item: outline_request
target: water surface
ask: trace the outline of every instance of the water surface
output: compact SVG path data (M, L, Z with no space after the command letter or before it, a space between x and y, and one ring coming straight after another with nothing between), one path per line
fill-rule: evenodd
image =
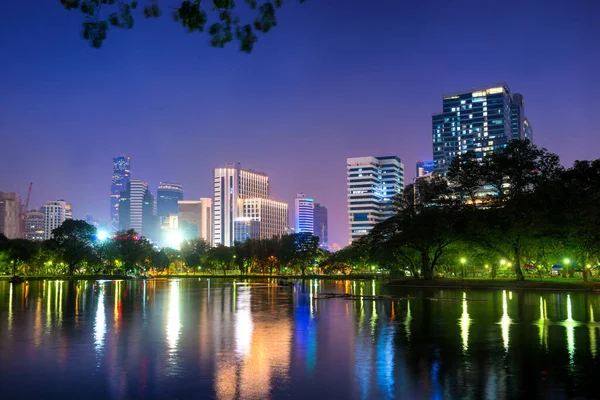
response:
M600 398L600 295L559 292L413 290L390 288L373 281L299 281L292 287L277 287L260 280L201 279L134 281L36 281L15 285L0 281L0 396L4 399L72 398L95 399L170 399L205 398L302 399L341 398L346 399L399 398L413 399L590 398ZM393 301L348 300L342 299L316 300L314 295L326 292L386 294L412 298Z

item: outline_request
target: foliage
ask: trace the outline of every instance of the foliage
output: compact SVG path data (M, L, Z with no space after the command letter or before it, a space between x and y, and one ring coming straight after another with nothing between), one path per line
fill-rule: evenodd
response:
M235 39L239 42L240 50L247 53L251 52L258 37L258 32L267 33L277 25L277 11L283 4L283 0L244 0L247 10L241 10L234 0L173 0L174 6L166 5L167 1L163 0L159 6L159 0L147 1L144 5L136 0L59 0L66 10L79 10L84 16L82 37L94 48L100 48L107 36L108 28L132 29L134 25L134 17L135 13L142 14L146 18L157 18L162 15L164 9L169 9L175 21L180 23L187 32L208 32L211 46L221 48ZM250 12L254 17L252 22L243 22L240 16ZM305 0L297 0L302 4Z
M96 235L96 228L82 220L69 220L64 221L62 225L52 231L53 240L60 251L62 260L68 265L69 273L71 276L79 266L85 261L91 261L94 255L93 250L93 245Z

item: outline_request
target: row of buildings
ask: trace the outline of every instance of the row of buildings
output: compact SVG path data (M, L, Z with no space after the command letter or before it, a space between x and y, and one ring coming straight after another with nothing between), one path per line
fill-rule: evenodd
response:
M251 238L269 238L292 232L310 232L319 237L323 248L328 244L327 209L304 194L298 194L295 203L294 227L288 227L288 204L271 198L269 180L266 174L244 168L238 163L230 163L214 169L213 196L194 200L184 200L183 186L175 183L160 182L155 197L146 181L131 178L131 159L122 155L113 159L113 171L111 191L111 218L110 227L113 231L131 229L162 245L171 237L182 239L203 238L212 245L230 245ZM468 152L474 152L478 160L506 146L509 141L517 139L533 140L532 127L524 112L524 100L521 94L512 92L506 82L453 93L442 96L442 111L432 114L432 160L416 163L416 178L434 173L444 177L454 157ZM378 223L393 215L392 198L403 190L405 184L403 164L400 157L394 155L347 158L347 201L350 242L367 234ZM31 239L49 239L52 230L72 214L69 204L62 200L49 202L39 210L24 212L20 197L15 193L0 192L0 232L9 237L25 237Z
M505 147L510 140L534 140L532 127L524 112L524 100L521 94L511 92L506 82L493 85L452 93L442 97L442 112L432 114L432 151L433 159L429 161L417 161L416 166L416 179L435 173L444 178L454 157L473 151L479 160L493 152ZM351 242L369 233L375 225L392 215L392 197L401 192L404 186L404 166L399 157L395 156L347 158L347 187L349 234Z
M296 204L296 224L294 228L289 227L288 204L271 198L270 193L269 177L264 173L242 168L240 163L229 163L222 167L214 168L213 196L194 200L185 200L182 186L176 183L160 182L155 197L151 191L147 182L131 178L131 161L129 157L122 155L113 159L113 173L111 191L111 226L114 231L132 229L144 236L162 245L170 245L172 241L202 238L212 245L223 245L230 246L237 242L242 242L248 239L265 239L293 232L311 232L320 237L322 246L327 246L327 209L301 193Z
M23 238L30 240L45 240L50 238L54 229L58 227L67 219L72 219L72 208L70 204L63 200L48 201L42 208L26 211L20 196L14 192L0 192L0 232L10 239Z

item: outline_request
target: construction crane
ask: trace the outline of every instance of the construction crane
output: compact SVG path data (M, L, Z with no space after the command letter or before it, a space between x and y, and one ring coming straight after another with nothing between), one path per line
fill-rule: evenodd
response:
M31 181L28 189L26 201L24 205L22 205L21 214L21 233L22 237L25 237L26 225L26 220L28 208L29 207L30 197L31 192L33 183Z

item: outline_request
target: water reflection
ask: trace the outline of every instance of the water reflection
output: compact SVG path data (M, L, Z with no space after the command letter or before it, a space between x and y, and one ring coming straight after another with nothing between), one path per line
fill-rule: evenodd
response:
M469 329L471 322L470 318L469 318L466 294L467 293L463 292L462 313L459 323L461 328L461 332L462 346L463 353L466 353L468 349Z
M593 398L596 394L596 376L599 369L597 307L600 296L580 293L526 293L494 292L478 292L484 301L469 301L469 291L444 293L390 288L371 281L305 281L288 288L235 282L228 280L159 279L146 282L117 281L91 282L32 281L27 285L0 284L0 384L3 398L41 398L36 389L48 392L47 397L60 398L61 388L78 386L86 400L132 398L189 398L192 394L204 398L234 399L307 398L515 398L538 393L543 397ZM317 292L410 295L410 300L333 299L316 300ZM431 302L431 298L455 297L459 302Z
M508 307L506 290L503 290L502 299L503 314L502 318L500 322L502 333L502 338L504 346L506 352L508 352L509 346L509 340L510 326L512 322L508 314ZM510 292L510 296L512 299L512 292Z
M169 304L167 313L166 338L168 349L167 363L169 367L169 374L173 374L177 372L178 362L177 358L178 352L178 344L181 327L180 308L180 302L179 298L180 294L179 285L179 281L170 281L169 298Z

